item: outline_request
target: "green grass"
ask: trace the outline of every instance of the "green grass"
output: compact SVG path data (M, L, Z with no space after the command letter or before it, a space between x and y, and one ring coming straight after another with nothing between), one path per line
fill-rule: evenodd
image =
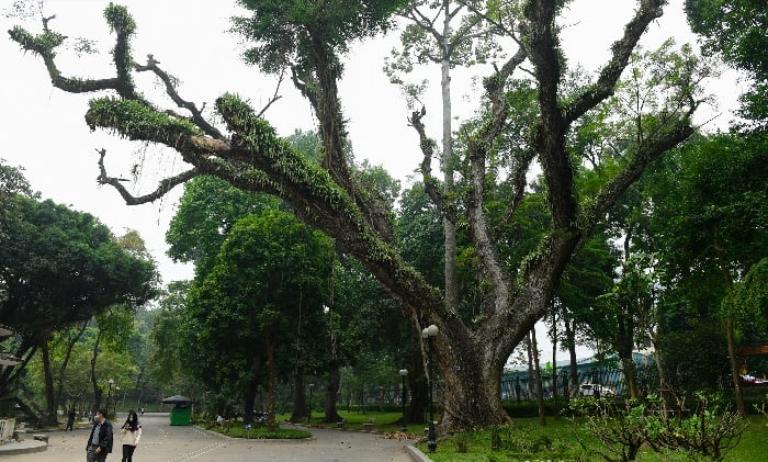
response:
M392 412L368 411L364 414L357 411L339 411L340 415L345 421L344 430L361 431L367 430L365 423L372 422L372 431L378 433L395 432L400 431L401 426L399 421L402 416L402 412ZM337 428L337 424L323 422L324 416L324 412L313 412L310 427L321 428ZM407 433L418 436L423 436L426 424L407 424ZM283 421L288 421L290 415L284 414L278 416L278 420ZM299 424L307 425L306 420Z
M306 439L312 436L310 432L301 429L285 428L280 428L270 429L266 427L254 427L249 431L245 429L242 423L238 423L227 427L215 425L206 426L205 428L234 438L253 439Z
M579 440L583 441L588 447L598 447L599 443L579 425L563 418L548 418L546 427L541 428L535 418L514 419L513 430L508 434L503 434L506 449L494 452L490 448L490 432L486 430L466 434L469 450L465 453L458 452L456 436L439 441L437 452L429 455L434 462L490 462L553 461L570 461L587 462L604 460L592 451L586 450L581 447ZM749 426L736 448L726 454L725 462L747 462L768 460L768 426L764 417L749 417ZM660 454L644 449L638 458L638 462L680 462L691 460L680 454ZM427 452L426 443L416 444L423 452Z

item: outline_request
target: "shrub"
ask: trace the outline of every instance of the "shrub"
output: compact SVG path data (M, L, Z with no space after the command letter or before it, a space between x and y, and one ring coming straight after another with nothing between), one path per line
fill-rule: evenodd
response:
M655 397L650 397L647 401L629 400L623 403L604 398L585 398L572 400L571 409L575 414L584 418L584 424L589 432L603 444L599 448L588 448L584 441L578 440L584 449L594 451L607 461L626 462L635 460L640 449L651 437L653 430L659 428L658 419L654 412L657 407L657 401Z
M684 418L671 418L664 421L664 428L659 434L658 439L662 446L674 450L681 450L698 455L713 461L722 461L727 451L734 448L738 443L747 426L745 421L722 396L703 393L696 393L692 415Z

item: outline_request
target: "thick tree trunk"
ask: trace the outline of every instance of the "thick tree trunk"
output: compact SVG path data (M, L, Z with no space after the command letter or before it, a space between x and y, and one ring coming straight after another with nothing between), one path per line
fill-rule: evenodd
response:
M102 408L102 389L98 385L96 374L96 367L99 350L99 347L102 336L101 330L99 330L92 352L90 376L94 397L94 403L92 411L95 413Z
M420 356L413 355L408 376L409 399L407 410L407 419L409 423L420 423L424 422L428 404L428 387L427 380L423 365Z
M622 366L622 371L630 399L637 399L640 395L637 384L636 373L636 366L633 360L631 352L628 356L620 354L620 358Z
M291 418L291 422L300 422L305 420L307 416L307 410L306 393L304 381L304 373L303 368L297 368L294 374L293 397L293 408Z
M535 327L530 331L531 339L531 349L533 358L534 366L535 384L538 408L539 421L542 426L546 424L546 420L544 404L543 384L539 356Z
M733 316L727 312L725 322L726 336L729 360L736 404L738 412L741 416L746 416L746 407L744 401L742 388L740 382L738 360L736 356L735 337L735 329ZM725 282L726 289L730 291L733 285L733 277L728 267L725 253L720 245L716 241L715 246L715 251L718 257L719 266Z
M528 399L532 399L536 394L533 360L532 345L531 341L530 334L527 334L525 340L526 344L528 381L527 382L527 391Z
M84 322L78 330L75 336L71 337L68 343L66 352L61 365L60 365L57 379L56 390L56 404L57 406L62 403L65 387L64 388L65 375L71 356L72 351L75 345L80 339L87 328L88 322Z
M634 326L630 319L624 319L621 315L618 321L618 328L615 347L622 365L622 371L627 389L629 393L629 398L636 399L639 397L639 392L636 377L636 367L632 355L634 343L633 340L634 330ZM630 313L627 318L631 317Z
M731 372L734 389L734 393L738 412L741 416L746 416L746 408L743 396L743 392L740 381L738 360L737 360L735 344L734 324L732 316L728 315L725 322L727 344L729 360L731 368Z
M44 384L46 403L46 424L49 425L54 426L58 425L57 412L57 406L55 396L55 392L53 375L48 342L47 338L41 345L42 360L44 375Z
M552 368L552 396L555 401L555 407L558 394L557 383L557 351L558 347L557 334L557 317L555 309L553 303L552 318L552 343L553 347Z
M443 327L435 342L435 350L437 366L436 371L442 380L439 387L435 376L435 391L439 390L442 397L443 414L440 425L441 431L458 430L508 423L509 419L501 403L501 374L504 366L500 359L485 354L480 344L485 345L480 341L474 341L470 338ZM504 364L507 358L503 358Z
M268 426L272 428L277 426L275 412L276 390L277 386L276 371L276 367L274 355L274 343L272 339L268 337L267 342L267 378L268 386L266 404L267 402L266 411L268 415L267 420Z
M261 380L261 357L258 353L254 356L251 374L251 379L248 384L244 398L243 421L246 424L253 424L254 418L254 411L256 398Z
M333 423L340 421L341 418L337 411L338 392L340 384L340 371L338 365L333 365L330 369L328 375L328 381L326 387L326 391L324 407L325 413L324 422Z
M453 155L452 112L450 64L449 60L446 56L441 65L442 116L442 143L443 147L442 158L442 163L444 186L446 191L451 191L453 187L453 169L451 165L451 160ZM458 280L456 270L456 261L457 249L455 225L445 216L443 220L444 238L444 266L445 300L446 307L451 310L455 310L458 306ZM449 28L448 23L444 27Z
M575 330L575 326L572 321L569 322L566 318L565 326L565 330L567 341L567 346L569 354L570 393L572 397L578 396L579 389L578 376L578 366L576 353Z

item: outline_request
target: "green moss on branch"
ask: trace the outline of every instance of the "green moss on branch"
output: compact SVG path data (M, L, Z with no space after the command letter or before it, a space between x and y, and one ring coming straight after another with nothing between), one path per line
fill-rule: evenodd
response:
M92 130L99 128L111 129L129 139L159 142L171 146L177 146L182 139L202 134L196 126L187 120L175 118L165 113L156 111L140 101L119 99L108 97L92 99L84 119Z
M111 3L104 9L104 16L108 24L109 24L113 31L119 34L124 33L129 35L134 33L136 29L136 24L132 16L128 12L127 8L124 6Z
M54 49L62 44L66 37L56 32L48 31L38 35L34 35L23 28L19 26L15 26L8 31L10 38L21 45L24 50L31 51L44 56L53 57L55 54Z

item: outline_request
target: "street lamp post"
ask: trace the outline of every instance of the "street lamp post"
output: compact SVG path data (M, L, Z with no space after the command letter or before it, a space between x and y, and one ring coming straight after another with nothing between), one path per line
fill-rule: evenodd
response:
M315 384L311 383L308 385L309 389L309 396L308 415L307 420L308 424L311 424L312 408L312 399L313 391Z
M407 431L406 420L406 378L408 374L408 369L402 369L398 372L402 380L401 391L402 413L402 418L401 431L405 433Z
M437 448L437 437L434 422L433 389L434 378L433 355L433 339L439 334L439 330L437 326L433 324L422 330L422 338L427 341L428 351L428 376L429 392L428 396L429 402L429 414L428 437L428 441L427 445L429 452L435 452Z
M108 393L106 407L108 413L111 403L111 400L112 388L114 384L114 380L110 378L108 381Z
M116 405L119 398L120 387L119 386L115 386L115 396L113 400L113 418L116 418Z

